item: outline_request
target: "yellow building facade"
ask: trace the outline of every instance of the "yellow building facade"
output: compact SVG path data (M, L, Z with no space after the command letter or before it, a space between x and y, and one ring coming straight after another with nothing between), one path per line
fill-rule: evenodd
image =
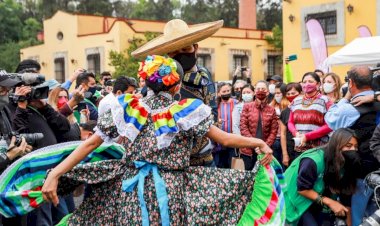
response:
M162 32L166 22L155 21L133 20L120 18L75 14L58 11L53 17L44 21L44 40L43 44L22 49L20 53L20 59L36 59L42 66L41 72L49 79L56 79L61 82L68 78L76 68L81 67L97 73L115 70L110 66L109 51L114 50L121 52L129 48L129 41L136 37L144 37L144 32ZM198 53L198 63L207 67L212 73L216 81L230 80L234 71L237 66L247 66L253 69L253 81L257 81L282 70L276 57L281 54L272 50L265 39L266 35L271 35L270 31L230 28L223 27L211 37L198 43L200 48Z
M359 36L358 27L365 24L370 30L373 36L380 35L380 0L367 0L363 1L353 0L283 0L283 35L284 49L283 53L284 57L297 53L298 60L290 62L295 79L295 81L300 81L304 73L315 69L314 62L309 42L305 24L308 18L315 18L323 24L328 48L328 55L332 54ZM343 79L350 66L333 66L332 71L338 74Z

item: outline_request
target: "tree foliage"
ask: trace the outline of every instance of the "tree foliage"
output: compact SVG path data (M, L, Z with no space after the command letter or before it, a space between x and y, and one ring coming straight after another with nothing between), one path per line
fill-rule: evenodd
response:
M158 33L148 32L144 34L145 38L133 37L134 38L130 41L130 45L129 48L122 52L115 51L111 50L109 54L110 60L110 66L113 66L115 68L115 72L113 74L114 77L126 76L133 77L137 78L137 73L139 65L140 60L137 59L131 56L131 53L138 48L147 42L151 40L159 35Z
M278 25L277 24L273 27L272 32L272 36L266 36L265 38L268 42L270 44L273 46L274 46L275 50L282 51L283 49L283 35L282 28Z

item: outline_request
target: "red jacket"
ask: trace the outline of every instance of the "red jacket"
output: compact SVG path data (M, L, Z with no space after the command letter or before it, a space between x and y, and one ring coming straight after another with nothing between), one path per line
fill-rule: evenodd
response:
M278 118L275 109L271 106L265 103L259 104L258 100L253 102L244 104L243 110L241 115L240 124L241 135L247 137L256 137L256 131L259 118L259 114L261 114L262 129L263 137L264 142L269 146L273 145L277 135L278 129ZM239 151L243 154L251 156L254 150L249 148L243 148Z

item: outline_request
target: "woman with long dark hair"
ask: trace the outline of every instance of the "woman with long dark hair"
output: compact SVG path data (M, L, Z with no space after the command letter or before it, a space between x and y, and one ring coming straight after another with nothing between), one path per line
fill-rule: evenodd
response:
M334 132L329 142L325 146L306 151L293 161L285 173L285 179L287 186L284 190L286 206L286 214L287 222L292 225L302 225L313 226L321 225L327 221L332 225L336 217L343 218L350 226L351 220L350 214L351 198L356 188L357 171L360 167L360 158L357 152L358 142L353 130L345 128L343 128Z

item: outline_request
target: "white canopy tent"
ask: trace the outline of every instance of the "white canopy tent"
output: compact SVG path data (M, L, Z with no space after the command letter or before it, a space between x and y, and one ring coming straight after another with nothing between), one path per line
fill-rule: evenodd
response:
M334 65L363 65L376 64L380 62L380 36L369 37L357 38L342 48L331 55L324 61L323 65L328 67Z

